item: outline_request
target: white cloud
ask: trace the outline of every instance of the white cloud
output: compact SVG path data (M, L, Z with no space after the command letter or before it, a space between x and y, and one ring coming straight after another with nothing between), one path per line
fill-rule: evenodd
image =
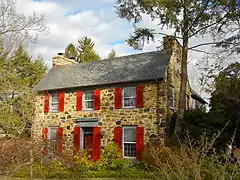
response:
M44 13L46 16L46 23L49 28L49 32L40 34L38 38L38 44L34 45L33 54L35 56L42 55L48 67L51 67L51 58L59 52L63 52L68 43L73 42L71 43L77 44L78 37L87 36L92 38L95 43L96 50L102 58L106 57L113 47L116 51L118 56L130 54L138 52L129 47L124 40L128 38L133 29L131 24L124 20L118 18L115 12L114 6L115 0L70 0L43 0L39 1L27 0L17 0L17 10L28 15L34 11L38 13ZM152 22L151 18L147 16L144 16L140 26L156 29L159 32L170 34L174 33L171 29L161 28L158 26L158 22ZM156 50L157 46L161 46L162 35L158 35L155 42L147 44L146 45L143 51L149 51ZM202 53L190 52L189 57L192 68L198 60L202 58L203 54ZM190 45L205 41L206 38L203 39L199 38L195 38L190 41ZM192 82L193 86L198 83L196 79L193 75ZM193 71L189 71L191 77ZM210 47L207 47L203 50L206 50Z

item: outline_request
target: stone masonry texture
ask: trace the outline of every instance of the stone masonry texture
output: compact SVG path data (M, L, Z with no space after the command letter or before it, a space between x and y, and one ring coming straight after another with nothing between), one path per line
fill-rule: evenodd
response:
M144 94L143 92L144 108L123 109L114 109L114 88L117 86L108 86L97 88L101 89L100 100L100 110L84 111L76 111L76 91L81 90L94 90L94 87L85 89L68 89L61 92L65 92L64 107L64 112L58 112L56 113L52 112L44 113L44 93L40 92L36 94L36 100L35 119L33 125L34 138L40 139L42 134L42 129L46 127L64 127L63 146L63 151L73 151L73 131L76 124L76 119L81 118L99 118L98 126L100 127L103 135L101 139L101 147L103 148L109 143L114 141L114 128L117 126L144 126L144 140L146 144L152 138L157 138L163 141L166 137L166 130L169 119L172 115L172 114L177 112L180 89L180 81L181 73L180 75L181 59L181 45L176 40L171 37L166 37L164 40L164 49L168 49L172 51L172 53L168 69L163 80L154 81L145 83L138 83L137 85L144 85ZM169 86L174 87L175 93L175 102L173 110L169 108ZM54 57L53 62L56 65L71 65L70 61L67 62L63 61L67 58ZM191 103L190 88L188 83L187 94L187 104ZM118 87L126 87L123 85L118 85Z

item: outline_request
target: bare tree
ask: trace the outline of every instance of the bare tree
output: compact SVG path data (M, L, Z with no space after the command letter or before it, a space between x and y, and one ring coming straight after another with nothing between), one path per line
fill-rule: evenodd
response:
M18 47L20 43L28 41L35 42L37 35L38 32L42 32L47 30L47 26L44 22L45 16L42 14L39 15L34 12L30 15L28 16L24 14L17 12L16 5L16 0L0 0L0 38L4 39L4 50L10 52Z

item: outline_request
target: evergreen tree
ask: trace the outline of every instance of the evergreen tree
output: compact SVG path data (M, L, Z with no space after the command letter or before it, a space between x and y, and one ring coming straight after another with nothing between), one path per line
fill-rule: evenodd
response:
M113 48L110 53L109 53L107 58L109 59L113 59L113 58L117 57L116 52Z
M46 72L46 68L43 62L42 58L40 58L33 60L25 50L22 44L17 50L13 57L8 56L4 56L4 58L0 58L0 119L3 119L0 123L0 129L9 137L29 136L31 131L31 124L34 117L34 112L35 108L34 99L35 97L33 92L32 94L32 88L42 79Z
M91 39L92 38L89 38L85 36L85 37L80 38L78 41L77 51L78 53L78 61L82 62L80 63L95 61L95 60L99 60L101 59L99 55L95 52L94 47L95 44L94 43Z
M183 45L182 49L181 70L181 80L180 93L178 107L178 117L176 122L175 131L180 132L181 130L180 121L183 117L186 105L187 73L188 52L191 50L203 52L198 47L205 45L216 45L220 43L215 41L211 42L207 42L195 45L191 47L189 45L189 41L192 37L203 36L206 34L211 33L215 35L220 33L225 28L233 26L240 16L240 5L237 0L223 0L219 1L213 0L144 0L140 1L124 0L118 0L116 6L119 17L124 18L130 21L133 21L135 25L143 20L143 15L149 15L153 20L158 21L159 26L175 29L174 37L182 40ZM155 31L155 29L150 29L146 27L142 28L135 26L135 30L128 40L128 44L136 49L142 49L145 42L149 42L149 40L154 40L155 35L158 34L167 35L167 34Z
M78 55L78 54L75 47L71 42L66 48L65 51L65 57L70 58L68 59L72 58L75 58L76 59Z

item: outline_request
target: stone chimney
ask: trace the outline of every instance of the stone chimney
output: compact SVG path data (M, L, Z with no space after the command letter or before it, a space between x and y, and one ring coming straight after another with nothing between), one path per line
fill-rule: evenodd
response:
M163 44L164 50L168 50L172 51L172 55L176 56L177 58L181 59L182 50L182 46L174 36L166 36L164 37L163 38Z
M73 58L69 59L69 58L64 57L64 53L58 53L56 57L55 55L52 59L53 67L66 66L72 65L74 64L78 64Z

